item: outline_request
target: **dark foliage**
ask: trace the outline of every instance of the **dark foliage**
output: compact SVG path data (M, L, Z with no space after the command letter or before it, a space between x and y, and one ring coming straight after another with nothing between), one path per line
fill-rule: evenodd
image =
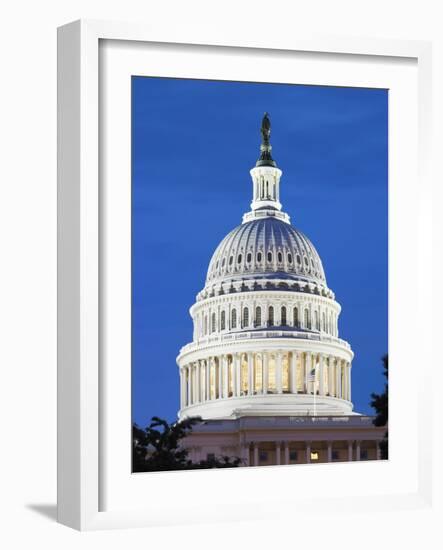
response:
M157 417L152 417L151 422L144 430L135 424L133 426L133 472L139 472L214 468L237 467L241 462L240 458L223 456L210 458L206 460L194 463L189 459L187 450L181 447L180 442L191 432L194 425L203 421L200 417L194 417L171 423Z
M371 406L376 410L376 415L373 422L375 426L388 426L388 355L386 354L382 359L383 363L384 375L386 379L384 391L382 394L371 393ZM388 428L386 431L384 438L379 445L381 457L383 459L388 459Z

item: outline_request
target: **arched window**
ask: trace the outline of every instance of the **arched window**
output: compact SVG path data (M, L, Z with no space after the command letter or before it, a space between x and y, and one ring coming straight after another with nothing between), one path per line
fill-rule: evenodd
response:
M316 311L314 312L315 326L316 330L320 330L319 316L318 311Z
M311 329L311 322L310 313L308 309L305 309L304 314L304 320L305 328L310 329Z
M223 258L222 263L222 267L226 266L225 265L226 258Z
M249 311L247 307L246 306L243 310L243 326L245 327L249 326Z
M282 254L281 252L278 252L278 262L281 263L282 263L283 259Z
M268 262L272 262L272 252L268 252L267 257Z
M292 256L289 252L287 256L288 262L290 264L292 264Z
M226 319L225 316L225 311L222 311L221 314L220 326L220 330L225 330Z
M263 253L259 252L257 254L257 263L260 263L262 260L262 254Z
M270 326L274 326L274 310L273 306L270 306L268 312L268 325Z
M246 263L250 263L252 259L252 254L249 252L247 255L246 261L248 262Z
M212 313L211 330L211 332L215 332L216 330L216 314L214 313Z
M293 312L294 323L294 327L299 327L300 322L299 319L298 308L296 307L294 307Z
M231 328L236 328L237 322L237 320L236 309L233 309L231 313Z
M259 306L256 307L255 320L255 326L260 326L262 322L261 319L261 307Z
M242 254L239 254L237 259L237 263L240 264L242 260Z
M309 264L308 259L305 255L304 260L304 262L307 267Z
M298 265L301 265L301 258L299 254L296 255L296 260Z
M229 261L229 265L232 265L233 261L233 256L230 256Z
M281 311L281 324L282 326L286 326L287 324L287 311L285 306L282 306Z

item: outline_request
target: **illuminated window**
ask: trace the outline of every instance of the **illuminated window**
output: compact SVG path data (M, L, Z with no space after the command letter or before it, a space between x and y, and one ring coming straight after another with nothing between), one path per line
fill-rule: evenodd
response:
M319 452L317 451L311 451L310 456L310 460L313 461L318 461L319 457Z
M282 359L282 390L285 394L289 392L289 361L288 354L284 353Z
M221 313L220 328L221 330L225 330L226 319L225 318L225 311L222 311Z
M268 393L275 393L276 391L276 362L274 354L269 356L268 365Z
M237 320L236 310L234 308L231 313L231 326L232 328L236 328Z
M247 360L245 355L243 353L241 361L241 393L242 395L246 395L248 391L248 365Z
M263 364L262 357L256 353L254 363L254 389L255 393L259 393L262 392L263 385Z

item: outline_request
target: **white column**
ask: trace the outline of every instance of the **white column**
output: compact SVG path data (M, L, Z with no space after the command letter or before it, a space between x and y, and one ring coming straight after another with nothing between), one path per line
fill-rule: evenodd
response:
M197 379L197 402L201 402L203 400L202 399L201 392L202 394L201 387L201 368L200 361L197 361L196 371Z
M348 362L348 400L350 401L352 400L351 383L351 362Z
M348 461L352 461L353 459L353 448L352 450L353 445L352 441L348 441Z
M248 395L252 395L253 394L254 384L254 369L253 367L254 365L253 360L254 362L254 357L252 353L248 352L247 356L248 370Z
M324 358L323 354L320 354L319 357L319 394L320 396L324 396L325 392L324 391Z
M306 462L309 463L310 463L311 459L310 457L311 453L311 443L312 442L308 441L306 443Z
M210 360L209 358L205 360L205 364L206 374L205 380L206 386L206 400L210 400Z
M276 385L277 393L280 394L282 393L282 365L283 367L282 360L282 352L278 351L276 355Z
M290 366L290 393L294 393L293 394L297 393L297 379L296 374L297 356L297 352L293 351L291 355Z
M258 445L255 443L253 443L253 464L254 466L258 466L259 464L259 454Z
M289 456L289 444L286 440L284 443L284 464L286 464L286 465L290 463Z
M335 392L334 375L334 360L333 356L329 356L329 364L328 369L329 367L328 376L328 387L330 396L336 396Z
M281 442L276 442L276 465L280 465L281 463Z
M218 397L219 399L222 398L222 373L221 356L219 356L217 357L218 369Z
M186 389L185 382L186 384L184 369L180 367L180 407L181 409L185 407L186 405Z
M329 441L327 443L327 461L330 462L332 461L332 443L333 442Z
M268 352L264 352L262 356L263 366L262 387L263 394L267 394L268 386L268 356Z
M341 360L337 357L336 364L336 396L341 399Z
M186 368L187 372L187 384L188 388L187 397L187 404L188 406L192 404L192 390L191 392L192 386L192 384L191 369L189 364Z
M359 461L360 461L361 457L361 443L360 441L356 441L356 460Z
M228 397L228 359L226 355L223 355L222 358L223 381L223 389L222 393L224 399Z
M311 364L312 358L311 353L306 352L305 355L305 369L304 376L305 380L304 381L305 389L304 393L308 393L309 387L309 381L308 383L309 378L309 374L311 370Z
M241 382L240 361L240 356L237 352L237 354L235 354L234 366L235 374L235 394L236 396L240 396L241 386Z

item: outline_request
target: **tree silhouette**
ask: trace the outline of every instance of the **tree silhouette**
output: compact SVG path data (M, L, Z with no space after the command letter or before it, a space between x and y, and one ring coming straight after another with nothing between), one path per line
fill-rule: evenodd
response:
M387 354L382 357L384 373L386 380L384 391L382 394L371 393L371 405L377 413L374 419L373 424L376 426L386 426L386 431L383 439L379 443L380 453L382 459L388 459L388 383L388 356Z
M137 424L133 423L133 472L140 472L174 470L233 467L237 467L241 462L240 458L223 456L210 458L194 463L189 459L187 450L180 445L181 441L192 431L193 426L202 422L201 417L194 417L171 423L154 416L149 425L144 429L140 428Z

